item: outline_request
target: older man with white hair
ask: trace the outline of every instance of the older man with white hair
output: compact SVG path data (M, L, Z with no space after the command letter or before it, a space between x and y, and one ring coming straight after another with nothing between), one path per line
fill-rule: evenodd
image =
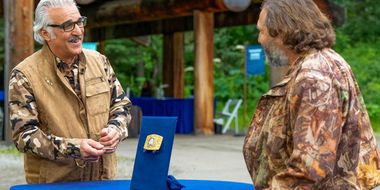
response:
M12 70L9 85L9 104L11 125L14 144L19 151L24 153L24 166L27 183L44 183L70 181L112 180L116 173L116 158L115 151L120 141L127 137L127 126L131 118L129 112L132 103L126 96L107 58L96 51L82 49L82 42L87 18L81 15L74 0L41 0L35 11L34 39L43 45L42 49L25 59Z

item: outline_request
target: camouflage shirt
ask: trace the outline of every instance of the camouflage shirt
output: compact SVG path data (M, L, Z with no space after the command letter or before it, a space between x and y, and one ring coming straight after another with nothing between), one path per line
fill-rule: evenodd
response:
M9 85L10 93L9 106L11 118L11 125L13 134L18 134L17 139L14 139L16 147L20 152L28 152L37 155L42 155L46 158L51 160L70 157L81 158L80 149L80 144L83 139L68 138L55 136L54 134L45 133L39 128L38 113L38 107L37 109L32 87L24 74L17 70L14 70L11 74ZM131 118L128 110L131 104L124 92L107 58L104 56L104 69L108 77L108 81L112 94L110 110L110 118L106 127L112 127L118 130L120 135L120 139L123 139L127 137L127 122L129 122ZM57 66L59 70L65 77L68 81L80 100L81 100L81 91L79 83L78 70L78 65L79 59L76 59L71 66L56 57ZM120 106L117 103L126 99L129 104ZM33 147L29 147L30 143L27 142L34 142L33 144L39 146ZM50 144L41 144L45 142ZM56 156L58 152L60 156Z
M369 189L379 185L380 181L380 155L361 93L350 67L337 53L330 49L325 49L320 51L313 51L298 59L290 69L285 79L265 93L259 101L244 142L243 153L248 170L251 176L256 190L268 189Z

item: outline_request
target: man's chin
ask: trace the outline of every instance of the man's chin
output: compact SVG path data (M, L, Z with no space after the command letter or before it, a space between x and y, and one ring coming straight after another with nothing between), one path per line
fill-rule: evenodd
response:
M79 55L81 52L82 54L83 48L81 43L80 45L76 47L72 47L72 52L77 55Z
M290 66L287 60L288 59L272 56L270 57L266 55L265 58L265 59L270 66L277 67L285 67Z

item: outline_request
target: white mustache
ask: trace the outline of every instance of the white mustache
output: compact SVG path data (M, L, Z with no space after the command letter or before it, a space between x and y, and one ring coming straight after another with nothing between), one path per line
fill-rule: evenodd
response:
M82 36L72 36L74 37L70 37L68 40L68 42L70 42L78 40L82 40Z

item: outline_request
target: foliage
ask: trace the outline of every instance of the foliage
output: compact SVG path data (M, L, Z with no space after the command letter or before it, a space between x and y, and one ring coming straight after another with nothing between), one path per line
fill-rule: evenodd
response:
M141 90L142 86L141 85L143 81L152 79L153 72L155 71L155 68L162 68L162 35L153 35L149 46L143 46L136 43L129 39L121 39L107 40L105 48L106 54L111 63L120 82L124 88L130 87L132 92L135 96L138 95ZM139 77L136 75L137 71L137 64L144 64L144 77ZM162 80L162 76L156 78L158 85Z
M244 51L241 47L247 45L257 44L258 33L255 25L251 25L249 26L242 26L231 28L225 28L215 29L214 34L214 96L217 100L217 110L220 111L223 109L225 102L230 98L235 99L244 98ZM256 76L247 76L247 120L249 123L249 118L252 116L255 109L258 98L269 89L269 66L266 64L265 74ZM190 68L194 66L194 36L193 32L185 32L185 67ZM185 97L189 94L189 90L194 89L194 72L185 72ZM243 104L239 110L239 123L240 131L243 130L244 113Z
M217 111L221 110L228 99L244 99L244 48L240 48L249 45L258 44L258 32L255 25L251 25L249 26L242 26L231 28L223 28L215 30L214 39L214 95L217 99ZM247 110L245 127L247 126L250 118L251 118L255 109L257 101L261 96L264 93L269 89L269 74L269 65L265 64L265 75L247 76L246 80L247 96ZM243 132L244 122L244 105L243 103L239 110L239 122L240 132Z
M344 35L349 36L349 38L353 43L360 42L375 42L380 40L380 19L379 21L380 10L378 4L378 0L333 0L339 5L346 8L347 12L346 22L344 26L337 29L339 31Z

